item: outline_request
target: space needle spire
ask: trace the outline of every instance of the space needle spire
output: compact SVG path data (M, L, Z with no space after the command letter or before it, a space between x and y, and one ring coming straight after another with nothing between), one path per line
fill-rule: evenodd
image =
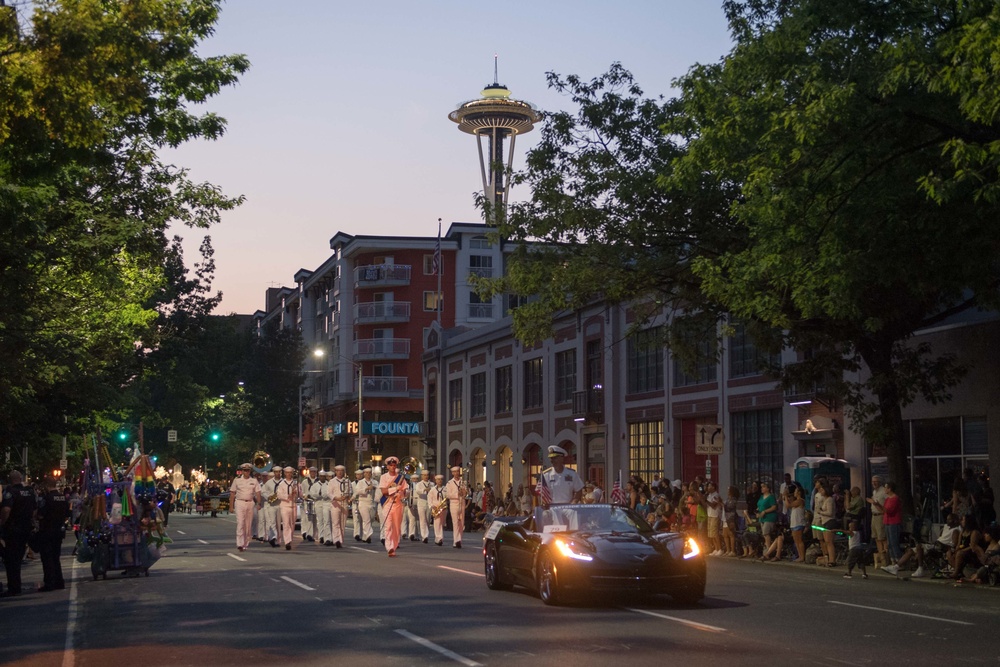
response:
M474 135L477 139L484 195L488 204L487 215L494 216L500 211L506 211L516 135L530 132L541 116L530 103L511 98L511 91L498 81L498 59L495 55L494 66L494 82L486 86L481 93L481 98L465 102L449 114L449 119L456 123L461 131ZM509 139L506 156L504 154L504 142ZM484 139L487 144L484 152Z

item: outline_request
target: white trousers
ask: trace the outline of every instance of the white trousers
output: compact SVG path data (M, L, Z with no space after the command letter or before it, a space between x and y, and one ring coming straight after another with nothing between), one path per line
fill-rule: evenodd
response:
M316 531L314 536L321 544L331 540L331 502L328 500L317 500L314 504L315 511Z

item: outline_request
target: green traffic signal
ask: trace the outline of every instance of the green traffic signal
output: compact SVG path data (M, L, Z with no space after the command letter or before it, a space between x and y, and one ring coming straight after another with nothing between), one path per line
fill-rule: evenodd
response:
M217 432L212 432L210 435L211 440L214 442L218 442L221 438L221 433Z
M118 439L123 442L127 440L128 439L128 435L127 431L123 430L118 433Z

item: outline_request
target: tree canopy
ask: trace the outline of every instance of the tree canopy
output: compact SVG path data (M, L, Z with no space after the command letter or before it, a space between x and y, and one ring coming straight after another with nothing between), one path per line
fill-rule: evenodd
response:
M552 86L570 93L579 111L547 115L541 139L519 180L532 186L531 201L513 208L500 236L545 242L540 250L521 249L508 276L490 285L493 291L539 292L537 301L513 313L517 335L532 341L547 333L552 313L595 299L649 301L716 320L724 314L782 334L782 342L805 353L803 362L785 370L786 381L837 378L854 427L888 455L893 478L908 481L901 408L918 397L934 402L945 400L962 372L954 361L910 340L916 331L972 309L996 307L1000 279L1000 237L995 232L1000 154L1000 98L998 94L1000 10L995 2L852 0L736 0L724 3L735 45L719 62L695 66L678 81L678 98L646 101L620 66L590 82L550 75ZM904 500L909 504L909 484L901 484Z

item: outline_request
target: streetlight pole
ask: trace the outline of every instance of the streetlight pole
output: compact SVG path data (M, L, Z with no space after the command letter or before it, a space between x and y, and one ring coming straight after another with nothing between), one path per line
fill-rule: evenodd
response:
M296 463L296 467L301 467L303 456L303 389L304 383L300 383L299 387L298 406L298 459ZM318 348L313 351L312 357L317 358L321 358L326 354L322 348ZM324 371L315 369L311 371L304 371L304 373L309 373L326 372Z
M360 362L357 363L358 377L358 438L359 446L363 437L363 395L362 397L363 379L362 366ZM360 463L361 454L360 445L358 451L358 457Z

